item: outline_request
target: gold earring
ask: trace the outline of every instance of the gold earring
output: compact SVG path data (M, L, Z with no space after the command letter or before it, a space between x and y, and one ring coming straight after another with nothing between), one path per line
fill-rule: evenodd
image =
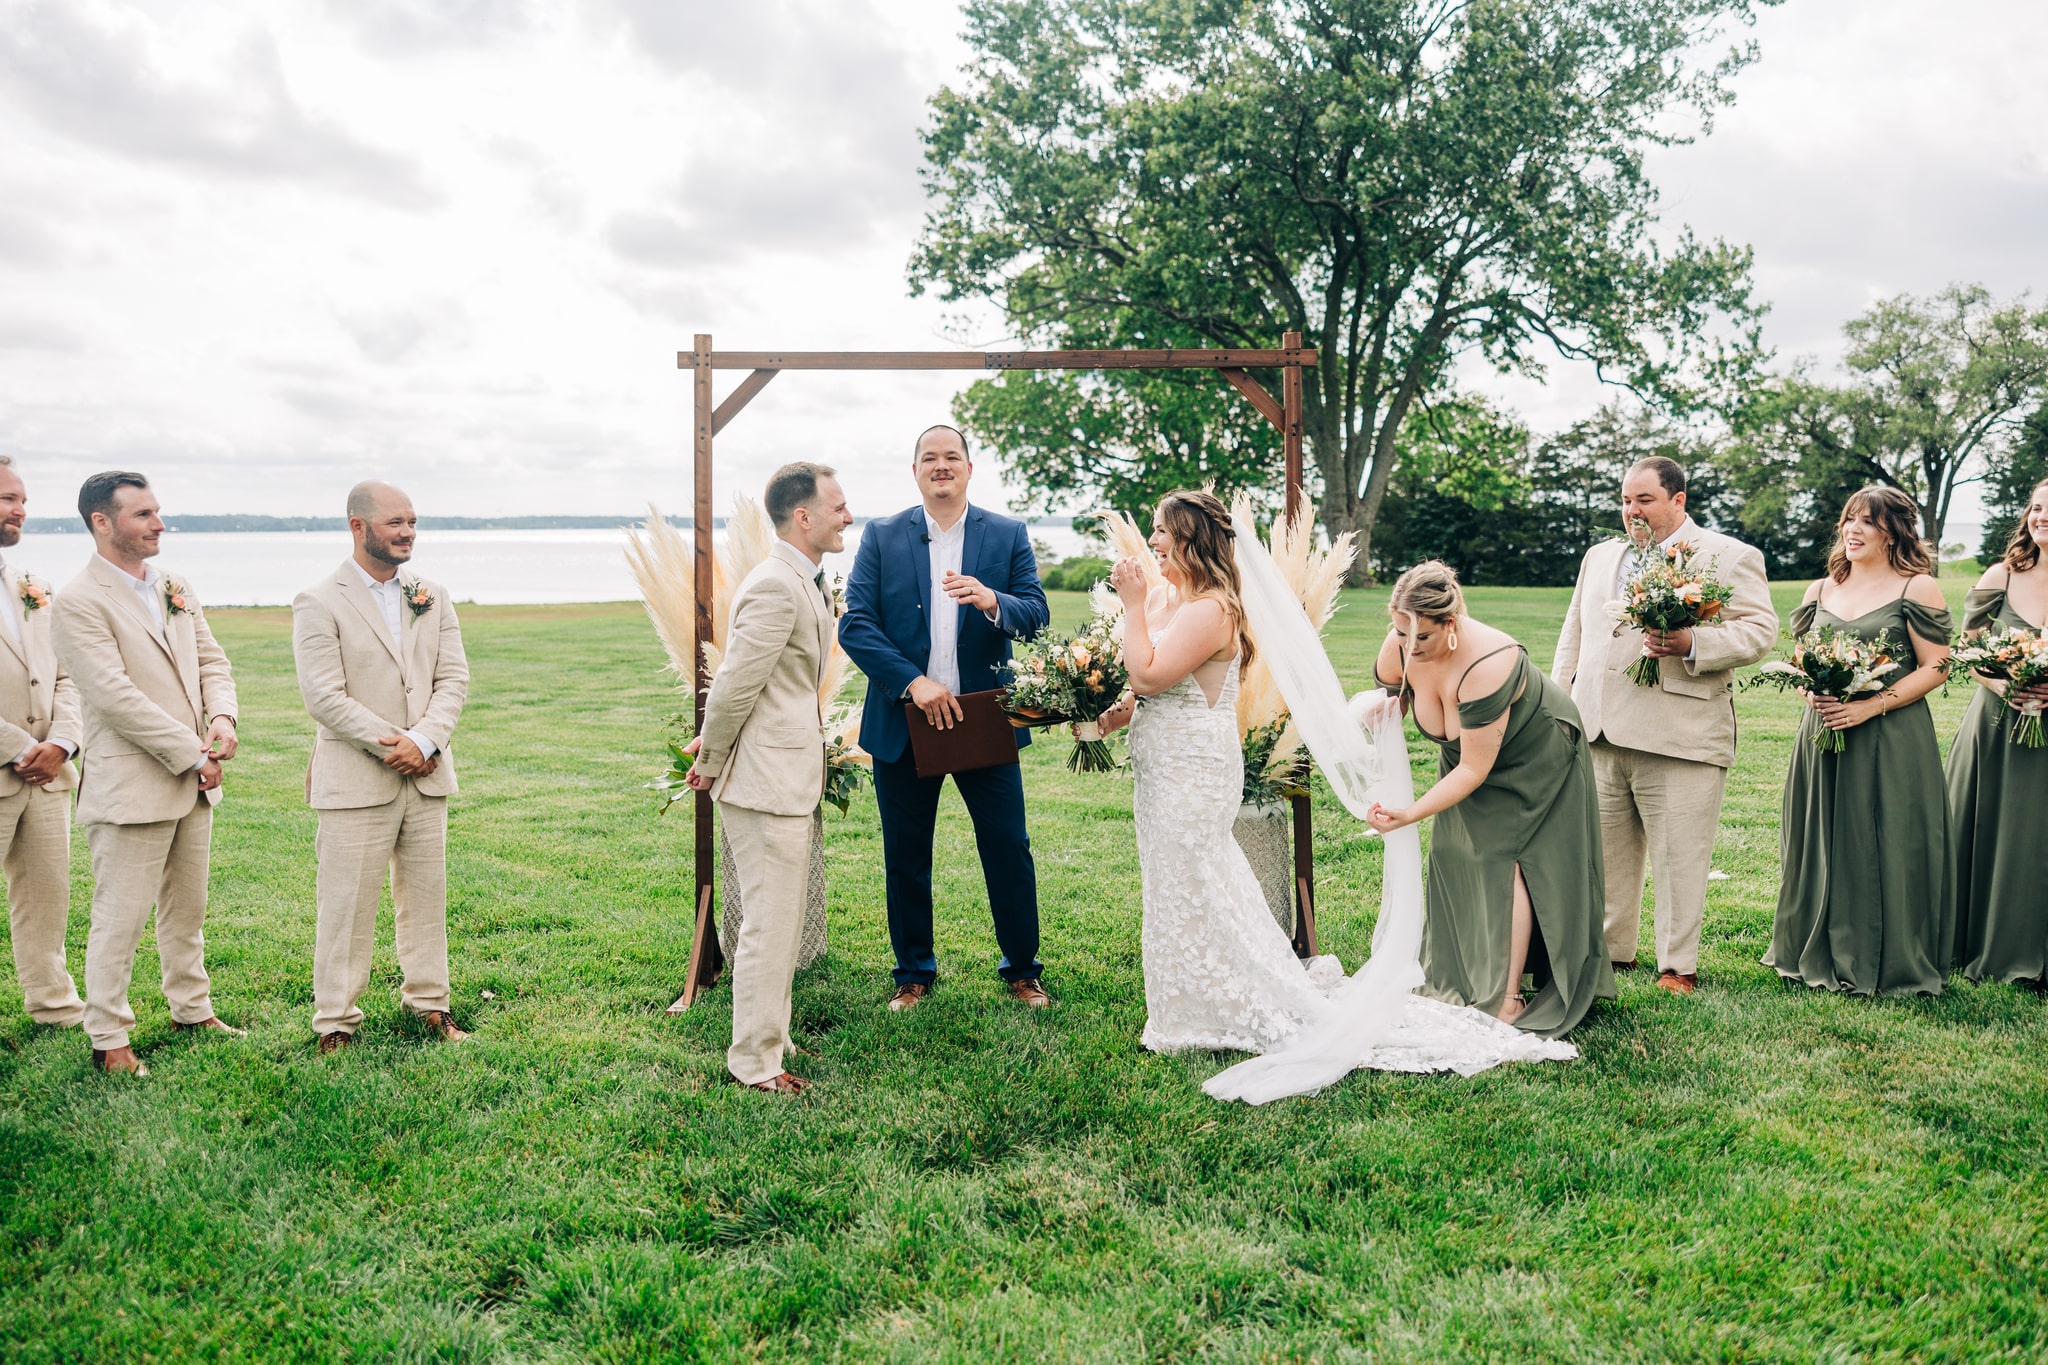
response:
M1447 651L1454 652L1459 648L1459 637L1455 625L1449 628L1447 639Z

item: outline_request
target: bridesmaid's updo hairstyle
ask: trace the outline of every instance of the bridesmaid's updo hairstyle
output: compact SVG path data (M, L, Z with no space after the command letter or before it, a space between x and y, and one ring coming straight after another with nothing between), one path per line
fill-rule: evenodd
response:
M1934 560L1920 534L1920 509L1911 497L1897 488L1875 485L1858 490L1847 499L1838 523L1837 535L1828 556L1828 573L1836 583L1847 581L1851 566L1842 545L1840 526L1858 514L1865 516L1887 536L1886 553L1891 569L1907 576L1935 573Z
M1418 563L1401 574L1395 583L1389 602L1389 611L1440 622L1450 621L1466 611L1458 576L1452 567L1440 561L1431 560Z
M2003 554L2003 560L2010 574L2029 572L2041 561L2041 548L2034 540L2029 529L2026 510L2023 507L2019 521L2009 538ZM2048 496L2048 478L2036 484L2029 495L2029 504Z
M1158 517L1170 540L1168 560L1181 576L1185 601L1206 597L1216 599L1223 607L1238 638L1241 666L1249 664L1255 652L1247 627L1233 545L1234 534L1228 510L1214 494L1205 490L1182 490L1167 494L1158 505Z

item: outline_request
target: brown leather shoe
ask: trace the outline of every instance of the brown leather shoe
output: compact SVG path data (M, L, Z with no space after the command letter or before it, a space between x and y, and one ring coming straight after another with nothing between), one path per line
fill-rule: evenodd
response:
M333 1031L320 1036L317 1045L318 1053L324 1056L343 1050L353 1045L353 1035L344 1031Z
M746 1087L767 1093L794 1097L806 1093L810 1083L785 1071L765 1081L754 1083L747 1083Z
M1639 969L1640 964L1637 959L1632 958L1627 960L1613 960L1611 964L1613 970L1618 972L1627 971L1633 971Z
M103 1051L95 1048L92 1052L92 1065L95 1070L107 1074L131 1074L139 1078L147 1078L150 1073L130 1046Z
M912 982L900 985L887 1003L887 1008L893 1012L904 1012L914 1007L930 995L932 987L927 983Z
M430 1034L447 1043L458 1043L468 1039L470 1034L459 1028L447 1012L437 1010L428 1012L420 1016L421 1022Z
M1663 970L1656 983L1658 988L1677 995L1691 995L1697 990L1698 978L1696 973L1681 974L1671 970Z
M216 1033L230 1037L246 1037L246 1031L227 1025L217 1017L210 1017L206 1020L189 1023L173 1021L174 1030L187 1033Z
M1009 983L1009 991L1014 998L1029 1008L1038 1009L1046 1008L1052 1003L1049 995L1044 989L1039 979L1031 978Z

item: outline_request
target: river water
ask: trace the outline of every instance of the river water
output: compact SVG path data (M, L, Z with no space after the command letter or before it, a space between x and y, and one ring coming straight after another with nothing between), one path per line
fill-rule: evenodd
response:
M540 604L637 600L639 595L624 558L624 530L431 530L421 532L412 562L423 575L443 583L455 601L491 604ZM207 606L288 605L298 592L320 580L351 552L347 532L330 532L166 532L154 567L187 581ZM4 553L8 564L37 575L59 589L79 572L93 549L88 535L30 535ZM1089 546L1066 525L1033 526L1032 539L1045 542L1060 557L1081 553ZM845 553L827 557L826 570L837 575L850 570L861 527L847 532Z

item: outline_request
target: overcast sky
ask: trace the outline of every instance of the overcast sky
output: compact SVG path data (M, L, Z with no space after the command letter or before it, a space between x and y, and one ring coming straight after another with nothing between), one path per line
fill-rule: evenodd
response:
M903 269L923 213L918 135L925 98L959 66L957 5L939 0L194 0L0 0L0 447L22 463L36 514L62 512L84 474L113 465L144 469L173 512L338 513L347 484L371 473L404 482L426 513L687 511L687 380L673 365L698 330L730 349L937 349L959 341L936 302L908 298ZM2047 4L2022 0L1792 0L1758 25L1762 53L1710 139L1654 161L1671 221L1755 246L1758 293L1775 306L1766 334L1782 355L1834 353L1841 323L1882 295L1973 279L2004 295L2048 284ZM907 446L967 377L787 374L720 438L722 494L800 456L841 465L856 512L874 515L908 503ZM1470 375L1544 431L1567 425L1602 399L1586 377L1560 371L1546 388ZM1001 506L1000 469L978 467L978 500Z

